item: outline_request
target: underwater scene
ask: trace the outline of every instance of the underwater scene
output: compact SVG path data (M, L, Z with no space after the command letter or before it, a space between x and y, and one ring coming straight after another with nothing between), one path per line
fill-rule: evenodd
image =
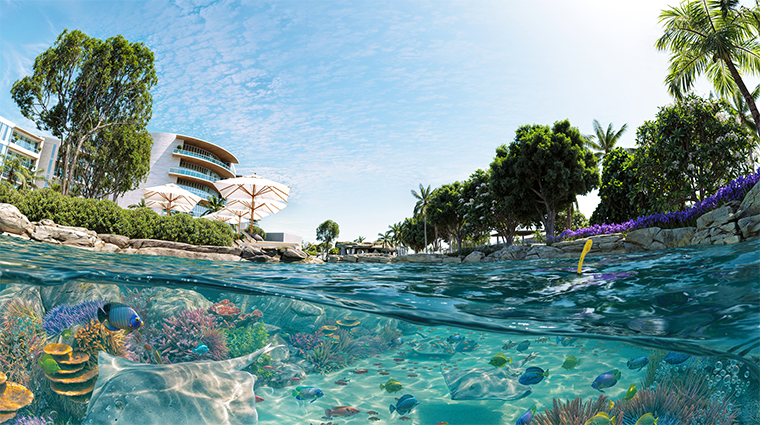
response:
M707 425L760 424L760 240L725 246L693 246L668 250L585 258L579 275L578 258L465 264L341 264L307 265L199 261L166 257L100 253L0 236L0 422L11 424L386 424L649 425L702 424Z

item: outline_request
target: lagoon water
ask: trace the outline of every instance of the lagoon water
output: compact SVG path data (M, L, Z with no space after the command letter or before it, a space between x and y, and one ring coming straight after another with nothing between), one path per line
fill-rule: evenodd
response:
M272 359L254 392L265 400L257 404L259 424L381 423L438 424L513 424L534 404L538 415L553 406L554 400L595 399L602 394L619 404L632 383L641 389L649 367L638 370L627 367L627 360L645 355L660 365L653 388L667 376L703 374L709 389L700 394L722 410L726 423L757 424L760 404L760 240L725 246L704 246L586 258L581 276L576 273L577 259L564 259L466 264L328 264L324 265L228 263L94 252L0 236L0 291L6 302L17 289L37 288L47 312L67 297L59 294L101 288L93 294L110 294L108 301L125 301L127 294L157 294L164 288L213 303L228 299L247 313L259 309L273 341L289 345L272 351ZM488 362L500 351L513 361L502 370L513 370L518 376L530 366L550 372L541 382L530 386L530 393L514 400L493 399L508 383L476 388L459 388L463 394L476 394L476 400L454 400L446 379L475 370L499 370ZM335 332L347 339L371 342L354 346L352 354L314 371L303 359L320 347L304 347L302 353L291 344L297 334L313 334L323 327L344 323L347 316L360 323ZM54 396L40 394L25 412L54 417L60 423L79 423L76 409L56 404ZM621 371L619 382L601 392L590 385L598 375L614 369ZM419 403L408 414L388 411L403 394L412 394ZM316 386L324 394L315 400L297 400L292 391L299 386ZM352 416L325 417L326 410L345 405L360 411ZM662 362L662 354L671 351L693 356L676 365ZM379 388L393 377L404 387L395 394ZM165 316L144 317L146 328L159 328ZM582 362L571 370L559 366L572 354ZM660 425L685 423L662 412ZM318 344L336 344L321 331ZM147 353L131 353L143 362L151 361ZM514 344L527 340L530 346L519 352ZM624 424L633 425L638 418L626 415ZM702 411L702 423L712 415ZM150 423L136 417L132 423ZM76 300L88 301L86 294Z

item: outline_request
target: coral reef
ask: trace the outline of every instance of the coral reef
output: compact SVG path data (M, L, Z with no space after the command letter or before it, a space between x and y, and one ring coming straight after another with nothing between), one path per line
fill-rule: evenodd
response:
M42 323L42 327L50 338L75 325L86 324L93 320L97 320L97 312L106 302L102 300L98 301L86 301L78 304L72 307L66 304L59 305L50 310L44 317Z
M36 365L36 361L41 353L46 341L45 333L41 326L43 321L36 315L34 307L25 301L13 300L4 304L2 309L4 318L0 330L0 367L7 371L9 380L31 388L34 387L33 371Z
M229 350L225 337L218 325L216 317L201 309L183 311L172 317L165 319L156 341L152 346L157 349L164 364L178 363L204 359L222 360L227 359ZM205 344L208 348L208 352L202 355L192 352L201 344Z
M225 319L229 319L234 320L234 317L240 314L241 310L237 307L228 299L225 299L221 301L216 303L209 307L208 312L219 316L223 316Z
M241 327L229 329L223 331L227 341L227 345L229 349L229 356L233 358L249 354L265 346L269 338L269 336L263 323L258 323L251 327Z
M7 425L54 425L54 420L50 417L41 417L25 415L19 415L10 422L7 422Z
M395 326L390 323L386 323L383 327L378 335L381 340L385 342L390 341L398 337L402 336L402 332Z
M319 330L314 333L310 334L298 333L289 335L288 339L291 345L297 349L298 349L301 356L305 356L307 352L315 349L321 346L323 342L322 338L324 335Z
M257 309L250 313L241 314L241 310L228 299L223 299L222 301L215 303L208 308L208 312L218 318L221 326L225 328L243 327L255 323L263 317L263 313Z
M604 395L600 395L596 400L591 399L584 403L580 396L573 400L568 400L564 403L553 398L553 407L550 409L545 409L545 411L534 416L532 424L537 425L555 425L578 424L583 424L589 419L600 412L607 412L611 417L615 415L609 408L609 400ZM617 412L617 407L612 410Z
M94 388L98 375L97 365L89 363L90 356L82 352L74 352L72 347L62 343L52 343L45 346L44 353L55 361L58 366L56 371L46 371L45 376L50 382L50 389L57 394L67 397L71 402L83 404L87 402Z
M152 303L159 289L150 287L137 289L133 289L125 287L124 290L124 295L121 300L122 303L128 305L143 319L145 323L151 323L156 320L149 314Z
M0 372L0 404L0 424L14 418L19 410L31 404L34 398L34 394L24 386L17 383L7 381L7 377L4 373Z
M651 386L655 381L658 369L663 363L662 361L668 353L665 351L659 350L655 350L649 357L649 361L647 365L647 370L644 378L642 381L641 388L647 388Z
M89 357L89 366L93 367L97 365L98 351L104 351L114 356L125 357L125 339L123 331L113 332L108 330L100 323L94 319L90 319L88 324L78 329L75 335L75 349L88 355Z

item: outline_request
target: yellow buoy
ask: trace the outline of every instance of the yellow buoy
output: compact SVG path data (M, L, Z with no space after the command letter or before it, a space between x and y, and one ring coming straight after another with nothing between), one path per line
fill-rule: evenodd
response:
M585 256L590 250L592 245L592 241L590 238L585 244L585 245L581 254L579 263L578 264L577 274L581 274L582 266Z

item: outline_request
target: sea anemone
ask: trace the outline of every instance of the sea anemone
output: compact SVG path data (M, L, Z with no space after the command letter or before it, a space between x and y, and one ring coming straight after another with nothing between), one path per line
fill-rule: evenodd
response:
M202 309L184 310L173 317L165 319L157 341L154 346L161 355L162 361L166 364L192 361L203 359L223 360L228 358L228 348L225 337L218 326L217 319ZM209 350L204 355L199 355L193 352L200 344L205 344Z
M615 407L612 411L609 408L609 401L606 396L601 395L595 400L591 399L584 403L581 397L563 402L553 398L553 407L550 409L545 409L545 411L534 416L532 423L535 425L555 425L578 424L583 424L589 419L600 412L606 412L612 417L617 410Z

